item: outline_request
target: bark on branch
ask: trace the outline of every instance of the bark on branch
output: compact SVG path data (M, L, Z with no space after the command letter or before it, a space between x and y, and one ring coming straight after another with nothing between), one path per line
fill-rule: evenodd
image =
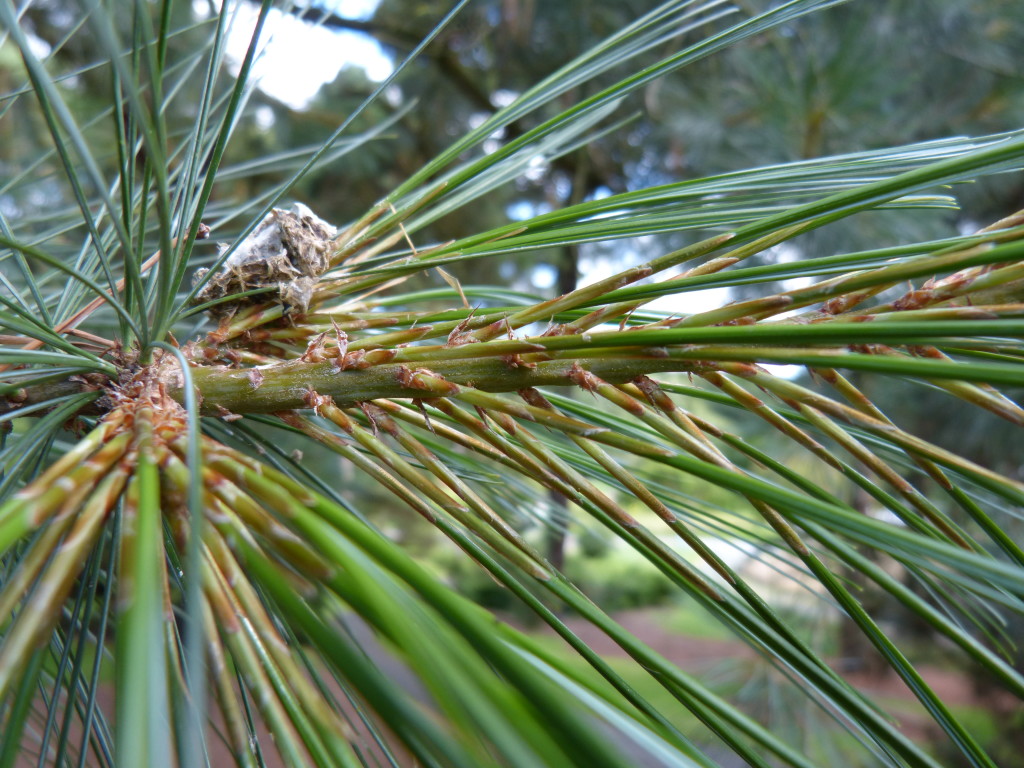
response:
M339 406L377 399L400 397L432 397L430 393L404 383L409 367L401 364L385 364L363 369L338 370L330 361L319 363L293 362L256 369L232 369L216 367L199 367L191 369L193 380L202 398L202 411L208 414L219 414L222 409L235 413L263 413L307 407L307 398L310 392L331 396ZM451 360L432 363L428 370L453 384L471 387L490 392L510 392L537 386L573 386L569 375L577 364L610 383L623 383L645 374L671 371L684 372L700 369L701 363L690 360L655 358L582 358L538 362L535 367L516 367L501 359ZM183 398L183 391L179 388L168 393L180 402Z

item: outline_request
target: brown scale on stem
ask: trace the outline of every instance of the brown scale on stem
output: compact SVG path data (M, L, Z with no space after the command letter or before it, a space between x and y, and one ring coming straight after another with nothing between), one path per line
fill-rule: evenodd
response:
M253 389L256 390L262 385L264 378L263 373L257 368L252 368L247 372L247 376Z
M369 403L362 401L357 404L358 406L367 418L371 426L374 437L379 437L379 425L378 414L384 414L380 409L374 409Z
M324 341L327 334L325 332L320 334L307 344L307 348L299 358L301 362L316 363L323 362L330 359L324 352Z
M898 311L919 309L926 306L934 301L935 295L932 289L934 281L928 280L921 289L912 289L892 303L892 308Z
M553 410L552 404L537 390L533 387L519 390L516 392L526 403L532 406L549 410Z
M445 347L455 347L474 342L476 340L471 333L465 333L466 329L472 324L473 317L475 313L475 309L470 312L470 314L463 320L449 333Z
M341 353L339 349L339 354L334 360L334 366L337 370L342 371L350 369L360 369L365 367L364 360L367 354L366 350L359 349L350 352Z
M244 417L240 414L234 413L221 406L217 405L217 417L226 422L234 422Z
M317 415L321 415L321 407L332 403L331 397L318 394L312 387L308 387L302 397L306 407L312 409Z
M651 404L663 412L669 413L677 409L675 404L669 396L663 391L658 383L646 376L642 376L634 379L633 383L641 391Z
M600 380L584 368L578 363L574 363L568 375L571 382L588 392L595 393L600 385Z
M516 354L505 355L500 358L509 368L520 368L520 367L533 369L537 367L537 363L533 362L525 361L520 354L516 353Z
M430 392L435 395L444 396L450 396L458 393L459 386L446 380L428 369L424 368L411 369L403 365L396 371L396 378L402 386L413 389Z
M335 339L337 348L336 361L336 367L340 370L345 370L347 366L347 361L348 337L347 333L338 326L337 322L332 317L331 321L335 335Z

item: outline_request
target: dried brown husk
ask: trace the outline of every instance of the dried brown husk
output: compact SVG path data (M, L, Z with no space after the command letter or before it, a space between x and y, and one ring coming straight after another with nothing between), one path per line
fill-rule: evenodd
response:
M291 210L273 209L242 242L196 296L195 303L202 304L262 288L274 288L286 314L305 312L318 279L328 269L334 248L335 228L315 215L308 207L297 203ZM261 293L220 302L209 310L218 317L231 314L241 306L266 301L266 295ZM195 272L194 285L209 274L209 270L202 269ZM229 246L221 244L221 254Z

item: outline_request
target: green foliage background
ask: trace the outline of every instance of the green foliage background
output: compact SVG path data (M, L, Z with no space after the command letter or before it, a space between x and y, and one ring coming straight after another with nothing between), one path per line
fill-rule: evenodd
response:
M433 3L386 0L365 20L293 4L11 3L0 2L0 430L0 765L554 766L1009 765L1019 751L1024 553L1021 549L1022 226L1022 12L1006 0L965 2L611 3L457 2L447 15ZM395 75L378 84L349 67L303 111L278 103L248 80L262 37L285 16L374 36L396 59ZM216 276L264 216L298 199L339 228L307 307L289 302L282 278L250 277L250 294L196 307L203 266ZM657 603L691 634L719 639L735 664L700 676L671 662L623 625L617 610ZM870 700L835 656L903 680L915 702ZM958 669L987 705L961 712L922 673L937 664ZM260 14L245 60L230 63L225 51L239 11ZM729 303L706 310L688 294L727 288ZM732 567L730 547L759 568ZM788 379L772 363L804 367Z

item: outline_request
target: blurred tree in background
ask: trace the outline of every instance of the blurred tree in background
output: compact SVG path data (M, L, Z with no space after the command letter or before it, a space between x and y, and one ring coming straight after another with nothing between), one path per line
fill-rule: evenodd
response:
M499 223L517 211L543 211L572 201L759 166L957 135L1001 132L1017 128L1024 118L1024 65L1017 53L1024 44L1024 19L1013 0L898 0L880 5L850 2L694 64L631 95L623 111L633 116L626 128L595 138L579 150L552 161L473 213L474 222ZM361 200L375 199L508 100L658 3L652 2L593 3L585 0L545 3L494 0L473 4L440 38L441 45L405 79L391 109L414 105L396 126L395 138L378 141L334 177L328 168L309 182L308 197L329 200L340 221L354 216ZM870 221L827 233L835 242L806 244L818 256L868 245L879 237L921 239L964 229L1024 203L1024 185L1018 177L991 179L964 195L963 209L945 220L878 213ZM407 54L433 25L434 9L415 0L384 0L369 19L348 19L314 7L295 11L315 25L365 31L396 57ZM279 104L269 146L296 145L325 134L371 87L356 71L346 70L298 117ZM439 242L464 231L461 211L437 223L430 232ZM583 99L611 83L618 73L611 71L580 86L569 98ZM510 138L538 123L542 115L512 124L496 140ZM677 34L649 54L650 60L687 42ZM766 9L767 2L739 3L748 14ZM602 245L582 246L585 258L600 258ZM536 255L556 267L561 254ZM696 40L708 27L699 25L688 36ZM381 114L367 115L366 126L378 124Z
M1024 207L1024 176L993 154L1024 121L1024 9L1011 0L909 0L828 4L718 3L479 0L440 27L438 3L384 0L359 17L321 3L280 5L266 15L269 33L289 22L373 39L396 67L433 33L437 37L387 87L351 61L306 104L249 81L231 40L247 39L261 3L0 3L23 37L0 45L0 226L3 291L0 372L0 470L0 765L132 765L130 754L190 764L193 660L206 657L231 755L241 765L336 765L457 765L751 765L997 766L1024 750L1021 541L1020 289L1017 218L969 241L958 240ZM308 305L289 306L264 281L250 297L197 311L189 287L276 200L306 202L342 232ZM165 375L172 354L188 357L202 398L162 425L129 389L165 360L155 388L184 402L187 386ZM643 644L666 633L711 643L730 666L696 680ZM823 661L905 683L892 710L914 706L900 731ZM64 511L100 507L108 494L118 524L77 553ZM350 379L384 370L364 398L319 400L324 380L309 372L331 360ZM742 41L633 89L627 79L721 34ZM915 668L955 667L954 685L977 687L969 707L920 681ZM529 139L609 88L617 97L555 138ZM204 576L192 578L188 513L207 505ZM646 45L631 59L619 35L646 14L672 6L672 23L640 26ZM141 725L146 744L95 718L113 678L120 719ZM939 298L929 277L984 279L991 266L994 286ZM529 378L577 354L582 362L556 382L540 397ZM853 217L837 197L900 179ZM523 627L546 626L573 647L509 629L460 595ZM36 525L31 504L68 490L50 527ZM783 21L745 40L729 25L763 13ZM506 118L538 82L558 93ZM89 482L76 481L118 443L125 452ZM61 456L83 457L62 482L47 467ZM43 733L38 760L18 752L30 731ZM945 159L935 189L910 177ZM51 629L28 608L42 594L55 618ZM148 587L149 614L132 613L132 589ZM743 280L713 265L716 254L736 258ZM167 557L140 557L147 533ZM477 380L494 360L505 363L488 386ZM528 161L500 154L523 139ZM634 269L648 262L672 265L650 277ZM899 271L934 256L932 272ZM194 471L193 435L208 459ZM494 119L493 134L460 143ZM610 723L612 749L594 735ZM276 748L257 748L266 727ZM103 672L104 650L120 665Z

